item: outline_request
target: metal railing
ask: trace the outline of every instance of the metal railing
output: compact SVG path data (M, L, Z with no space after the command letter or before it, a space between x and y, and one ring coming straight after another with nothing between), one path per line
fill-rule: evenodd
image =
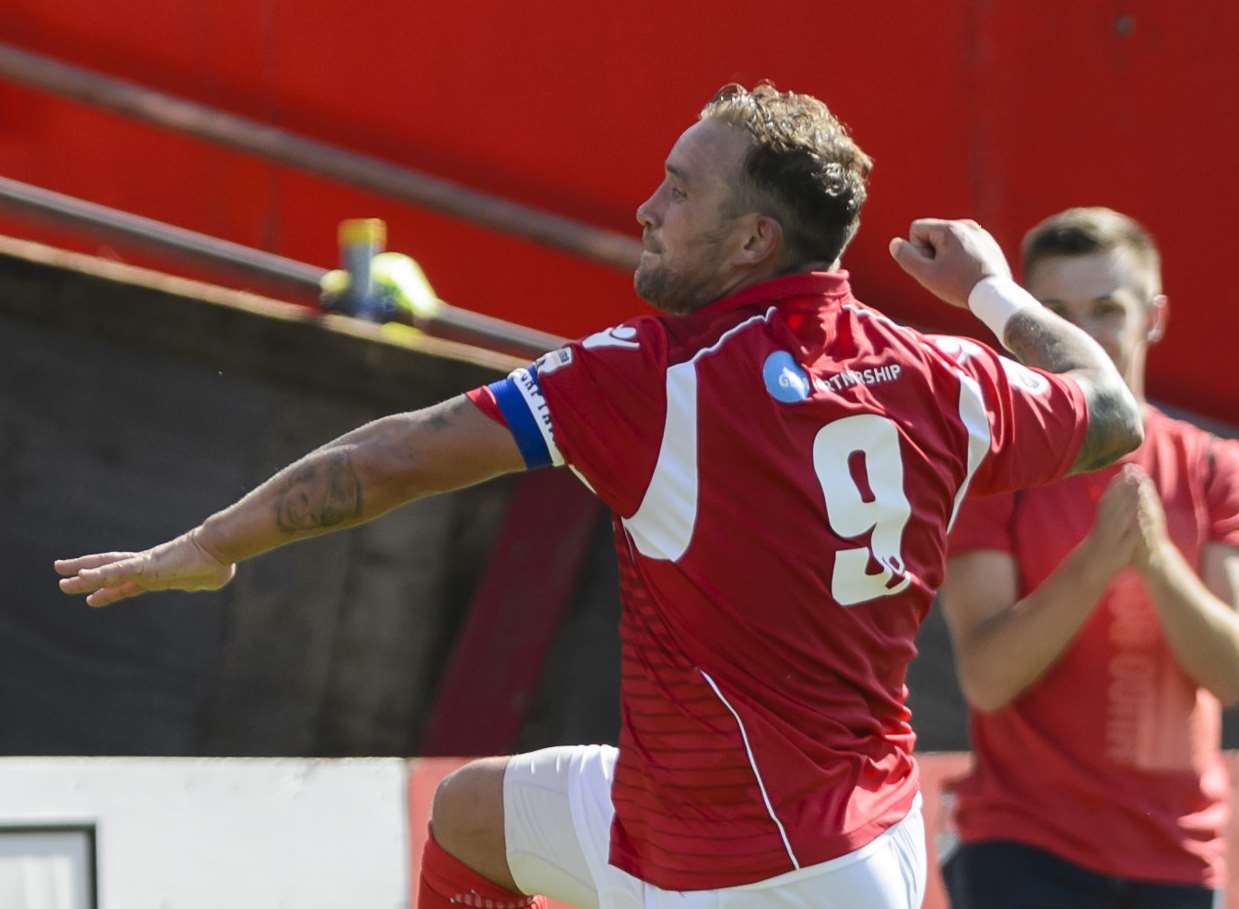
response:
M0 205L60 224L71 225L108 238L124 240L157 252L175 255L197 263L206 262L238 274L276 284L302 297L318 298L325 269L235 243L8 179L0 177ZM531 359L564 344L564 339L555 335L441 302L431 317L416 317L413 324L430 335Z
M0 43L0 77L295 167L586 258L620 270L632 270L640 256L640 244L634 238L480 192L449 181L314 140L113 77ZM0 177L0 205L51 221L264 281L302 296L318 297L323 268L6 178ZM433 317L414 320L416 325L430 334L523 357L533 357L563 344L561 337L442 302Z
M0 177L0 205L53 223L86 229L94 234L125 241L161 253L170 253L195 262L206 262L246 277L256 277L303 296L317 296L324 269L280 256L7 178Z
M546 245L621 270L632 271L640 256L640 243L635 238L471 189L461 184L348 150L101 73L0 43L0 75L16 82L307 171L466 220L471 223Z

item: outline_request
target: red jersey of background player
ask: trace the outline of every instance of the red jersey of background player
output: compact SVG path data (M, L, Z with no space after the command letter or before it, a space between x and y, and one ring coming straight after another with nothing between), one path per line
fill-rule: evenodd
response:
M1130 569L1116 577L1066 651L1033 686L1005 709L989 714L972 712L972 736L976 765L970 777L957 784L956 824L964 841L1013 840L1047 850L1090 870L1123 878L1222 887L1226 882L1222 834L1227 821L1229 786L1220 753L1220 707L1216 698L1187 677L1167 643L1156 612L1136 572ZM1041 584L1090 531L1102 491L1124 463L1135 463L1152 479L1164 503L1168 534L1197 573L1202 547L1211 541L1239 545L1239 442L1218 440L1202 430L1147 407L1144 445L1110 468L1018 494L967 501L951 539L951 555L982 548L1008 551L1017 562L1021 598Z
M943 577L947 530L968 486L991 493L1045 482L1063 474L1075 460L1087 426L1084 397L1071 380L1026 369L971 341L924 337L852 299L844 273L795 275L748 288L686 316L641 318L575 343L471 396L485 410L506 420L529 464L566 463L614 510L622 589L622 723L614 784L611 863L665 890L715 889L754 882L837 857L862 846L907 814L918 787L904 681L917 630Z

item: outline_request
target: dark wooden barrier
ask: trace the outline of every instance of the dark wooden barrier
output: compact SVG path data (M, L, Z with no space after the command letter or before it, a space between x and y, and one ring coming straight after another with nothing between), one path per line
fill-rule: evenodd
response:
M521 361L398 328L386 328L13 240L0 239L0 499L5 505L0 531L0 753L182 754L413 754L445 662L506 517L513 478L415 504L366 527L286 548L243 566L234 585L216 594L160 594L98 612L57 592L52 558L107 548L138 549L179 533L318 444L379 415L426 405L494 379ZM532 719L546 727L548 708L540 696ZM614 601L614 586L588 594L594 601ZM609 552L607 540L598 537L591 548ZM614 630L599 646L614 651ZM560 716L549 728L574 725Z

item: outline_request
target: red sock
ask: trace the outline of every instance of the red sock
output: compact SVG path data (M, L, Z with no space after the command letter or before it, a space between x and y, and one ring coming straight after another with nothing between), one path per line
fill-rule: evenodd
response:
M546 897L536 896L532 897L511 891L491 882L442 849L431 834L428 838L423 853L417 908L422 909L455 909L459 907L475 907L479 909L547 909Z

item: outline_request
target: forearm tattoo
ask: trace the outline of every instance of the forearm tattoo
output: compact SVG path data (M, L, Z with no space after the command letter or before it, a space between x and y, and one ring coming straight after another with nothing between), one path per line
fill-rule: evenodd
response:
M1073 343L1073 339L1054 329L1046 320L1047 313L1037 310L1016 313L1009 322L1005 332L1004 343L1021 362L1056 373L1089 365L1091 360L1087 346L1079 343Z
M362 510L362 485L354 469L349 452L341 451L312 457L311 461L295 469L278 494L275 503L276 525L284 532L290 534L330 527L361 516Z
M1081 385L1088 403L1089 419L1084 442L1073 466L1076 471L1094 470L1111 463L1138 443L1140 436L1140 414L1132 397L1113 370L1107 380L1105 353L1075 327L1065 331L1056 318L1041 310L1026 310L1013 316L1005 332L1005 344L1023 363L1057 373L1073 370L1103 367L1095 376L1095 380Z

